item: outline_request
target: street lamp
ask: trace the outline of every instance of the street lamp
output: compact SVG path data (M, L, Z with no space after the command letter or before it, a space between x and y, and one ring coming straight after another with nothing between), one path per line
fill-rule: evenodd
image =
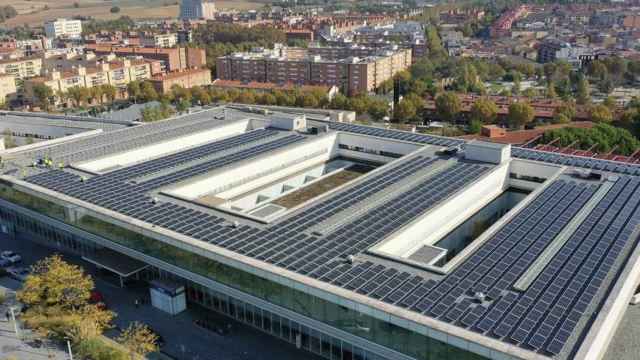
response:
M71 346L70 338L66 337L65 339L66 341L69 355L69 359L72 360L73 360L73 356Z
M9 309L14 326L15 334L16 332L16 337L19 338L20 336L18 326L15 315L15 308L12 306L10 306Z

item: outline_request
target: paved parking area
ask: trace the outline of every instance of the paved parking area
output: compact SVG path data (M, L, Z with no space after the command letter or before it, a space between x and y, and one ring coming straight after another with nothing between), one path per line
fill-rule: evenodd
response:
M81 265L87 272L92 274L98 290L103 294L107 306L118 314L114 321L116 328L107 332L106 336L117 337L118 328L123 328L133 321L140 321L152 327L166 341L161 352L176 359L193 360L305 360L317 360L321 358L305 351L296 349L294 345L287 343L234 320L211 311L209 318L221 327L231 323L231 332L224 336L194 325L196 311L188 310L176 316L171 316L146 304L135 307L135 298L148 298L148 289L144 287L127 288L123 289L116 285L116 282L103 275L98 274L94 266L76 256L63 254L65 260ZM23 265L28 265L54 252L50 249L21 238L13 240L4 235L0 235L0 250L10 249L19 252L23 258ZM0 315L0 351L5 342L2 337L6 321L2 323L4 311ZM25 357L25 359L37 359L37 357ZM14 343L20 343L17 339Z

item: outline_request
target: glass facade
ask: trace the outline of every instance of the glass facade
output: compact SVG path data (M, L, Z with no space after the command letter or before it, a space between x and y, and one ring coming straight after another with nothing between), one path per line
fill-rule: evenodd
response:
M134 250L249 294L354 335L418 359L431 360L445 359L466 360L480 360L484 357L425 336L303 292L243 271L123 228L86 214L72 213L64 207L17 190L7 184L0 182L0 198L64 222ZM269 315L267 320L261 314L260 327L264 329L266 322L270 327L271 333L278 332L280 337L290 341L300 334L300 341L307 343L309 350L330 358L337 358L340 339L326 339L314 337L311 329L304 329L298 324L293 330L289 321ZM239 307L227 300L225 313L246 322L248 318L255 322L256 312L247 312L247 303ZM221 302L217 293L213 296L210 289L198 288L202 296L194 299L202 306L220 311L215 301ZM362 349L351 349L350 354L358 354Z

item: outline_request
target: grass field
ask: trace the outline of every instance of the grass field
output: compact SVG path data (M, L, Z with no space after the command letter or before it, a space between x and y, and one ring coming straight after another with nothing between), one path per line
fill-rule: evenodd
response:
M0 25L0 27L13 27L26 24L33 26L41 25L48 20L58 18L68 18L76 15L89 16L99 19L113 19L125 15L134 18L176 18L179 10L178 0L35 0L31 1L19 0L0 0L0 6L9 5L13 6L20 15ZM229 8L244 10L260 8L266 3L261 0L224 0L215 2L217 9ZM120 13L112 14L110 10L114 5L121 8ZM75 2L79 3L79 8L74 7ZM47 5L49 10L44 10Z

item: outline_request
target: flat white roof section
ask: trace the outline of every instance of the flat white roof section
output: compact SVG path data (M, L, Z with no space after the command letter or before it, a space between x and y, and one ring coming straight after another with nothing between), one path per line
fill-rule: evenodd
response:
M92 173L100 173L104 171L113 170L130 165L187 149L193 147L218 140L245 132L247 129L248 122L237 122L210 129L205 131L194 133L175 139L149 145L133 150L115 154L74 165L78 169Z

